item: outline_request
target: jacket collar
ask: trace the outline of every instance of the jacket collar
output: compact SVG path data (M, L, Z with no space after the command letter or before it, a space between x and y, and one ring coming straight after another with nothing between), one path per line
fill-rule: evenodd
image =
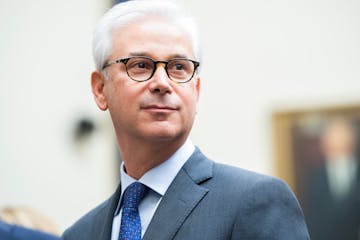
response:
M192 211L210 190L200 185L204 182L210 179L213 174L213 162L209 160L202 154L198 148L197 148L178 174L163 197L144 235L143 240L150 240L154 239L161 240L166 240L173 239L180 228Z

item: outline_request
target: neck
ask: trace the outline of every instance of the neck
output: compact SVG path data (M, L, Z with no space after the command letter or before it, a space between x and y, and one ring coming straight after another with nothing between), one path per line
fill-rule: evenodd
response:
M183 145L187 138L176 141L164 141L152 142L148 141L144 142L143 141L135 143L132 140L131 143L127 141L119 141L119 147L126 171L127 174L137 180L141 178L146 172L167 160Z

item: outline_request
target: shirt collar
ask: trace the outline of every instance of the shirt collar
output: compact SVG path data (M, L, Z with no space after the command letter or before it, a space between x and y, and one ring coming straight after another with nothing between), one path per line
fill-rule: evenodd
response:
M162 197L166 192L171 183L174 179L182 167L194 152L195 148L193 144L190 139L187 139L185 143L168 159L162 163L146 172L138 181L145 185L157 193ZM124 163L122 163L120 167L121 189L121 195L115 214L116 216L119 212L121 207L121 198L126 188L136 180L127 174L124 170Z

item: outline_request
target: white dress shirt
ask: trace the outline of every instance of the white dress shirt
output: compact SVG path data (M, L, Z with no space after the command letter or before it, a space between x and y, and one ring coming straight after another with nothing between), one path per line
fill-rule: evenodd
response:
M356 181L357 171L357 164L355 158L351 156L343 156L345 157L334 159L328 159L325 166L326 167L328 184L331 192L335 198L340 199L346 198L351 191Z
M145 185L149 188L149 192L144 198L139 205L139 213L141 221L142 231L142 236L143 236L162 198L173 180L184 164L194 152L195 148L191 141L188 139L170 158L159 165L151 169L142 176L138 181L139 182ZM136 180L125 173L123 162L120 167L121 189L121 196L116 210L114 214L111 237L111 240L118 240L120 228L122 208L121 201L125 189Z

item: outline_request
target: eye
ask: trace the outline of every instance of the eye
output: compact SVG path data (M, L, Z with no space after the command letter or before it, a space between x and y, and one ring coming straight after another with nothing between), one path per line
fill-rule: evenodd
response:
M146 60L145 61L143 60L139 60L135 62L130 66L133 68L148 69L152 68L152 65L154 65L150 62Z
M191 61L187 59L173 59L168 62L168 73L171 79L178 82L182 82L188 80L193 74L194 70L193 65Z
M177 63L174 65L174 69L179 70L183 70L184 69L184 65L180 63Z
M170 60L168 66L168 70L172 71L173 72L191 72L192 68L192 66L191 62L185 59L172 59L174 60Z
M129 60L127 64L128 69L139 70L146 70L153 69L153 62L149 59L139 57L134 57Z
M135 67L141 68L145 68L146 67L146 63L144 62L138 62L138 64L137 62Z

